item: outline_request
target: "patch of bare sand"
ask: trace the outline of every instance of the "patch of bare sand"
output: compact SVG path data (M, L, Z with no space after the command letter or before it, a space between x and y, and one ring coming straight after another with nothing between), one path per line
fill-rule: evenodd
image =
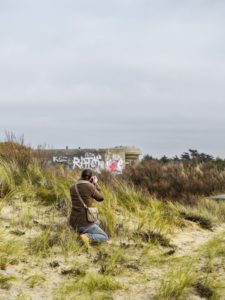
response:
M177 245L176 256L189 256L191 255L198 250L200 246L207 242L207 240L211 239L214 235L225 230L225 224L219 225L214 227L213 231L207 230L201 228L195 224L191 224L191 226L187 227L185 227L185 229L181 231L176 233L172 236L170 238L173 244Z

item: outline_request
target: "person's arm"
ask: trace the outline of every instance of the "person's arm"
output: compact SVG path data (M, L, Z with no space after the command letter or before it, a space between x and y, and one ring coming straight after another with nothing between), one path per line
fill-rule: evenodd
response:
M97 190L97 191L101 192L101 189L99 185L98 184L97 182L95 185L95 187Z
M103 201L104 199L103 194L102 194L100 186L96 183L97 184L93 184L93 192L92 197L97 201Z
M93 198L97 201L103 201L104 199L102 192L101 194L101 189L99 185L98 184L98 178L96 176L92 176L90 180L90 181L92 188L93 192L92 190L92 198Z

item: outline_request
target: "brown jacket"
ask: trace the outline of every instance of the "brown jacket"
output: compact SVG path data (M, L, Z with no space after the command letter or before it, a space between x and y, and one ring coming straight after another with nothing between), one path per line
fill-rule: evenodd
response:
M70 192L72 204L72 209L70 217L69 222L72 227L81 226L85 226L83 227L89 226L93 224L87 220L86 210L85 208L79 199L75 189L75 185L74 185L70 188ZM77 183L77 188L81 197L84 202L88 207L92 207L93 205L94 199L98 201L103 201L104 199L99 187L97 187L88 181L84 180L79 180Z

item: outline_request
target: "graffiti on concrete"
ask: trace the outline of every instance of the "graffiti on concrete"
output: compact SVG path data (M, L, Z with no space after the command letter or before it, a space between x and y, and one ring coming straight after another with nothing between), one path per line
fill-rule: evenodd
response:
M86 169L84 168L90 169L97 170L101 169L103 161L101 161L102 158L100 154L96 155L92 153L85 153L85 155L80 157L73 157L73 169L79 168L80 169Z
M89 168L96 172L100 173L103 170L107 170L115 174L121 174L124 170L127 165L135 164L138 160L141 153L139 149L132 147L121 147L107 148L92 148L84 149L80 148L76 149L69 149L67 146L66 149L48 149L42 150L43 159L47 161L49 165L54 164L60 164L64 166L69 169L80 169ZM39 151L37 155L40 155Z
M68 161L68 157L64 156L53 156L53 162L56 163L67 163Z
M100 171L102 169L104 169L104 161L102 160L102 156L99 154L90 153L86 153L82 156L76 156L72 157L62 156L54 156L53 159L53 163L59 163L63 164L67 167L73 169L86 169L84 168L91 169L96 171Z
M124 164L123 160L119 157L115 159L111 159L106 162L106 166L107 170L113 173L118 173L118 174L122 173L122 172L124 168Z
M91 169L97 172L99 172L102 170L107 170L113 173L117 174L121 174L125 166L125 162L120 155L118 155L112 154L108 156L103 158L99 153L86 152L79 155L79 154L75 156L54 156L53 159L53 163L60 163L71 169Z

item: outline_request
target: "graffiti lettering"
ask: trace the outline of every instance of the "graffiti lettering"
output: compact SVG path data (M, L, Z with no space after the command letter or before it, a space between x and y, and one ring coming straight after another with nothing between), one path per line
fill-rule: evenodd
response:
M64 156L60 156L56 157L58 156L53 156L53 162L58 163L67 163L68 159L68 158Z
M100 169L101 165L101 155L96 155L89 156L85 155L85 156L78 157L74 157L73 160L73 169L77 168L81 169L86 168L97 170L95 169Z

